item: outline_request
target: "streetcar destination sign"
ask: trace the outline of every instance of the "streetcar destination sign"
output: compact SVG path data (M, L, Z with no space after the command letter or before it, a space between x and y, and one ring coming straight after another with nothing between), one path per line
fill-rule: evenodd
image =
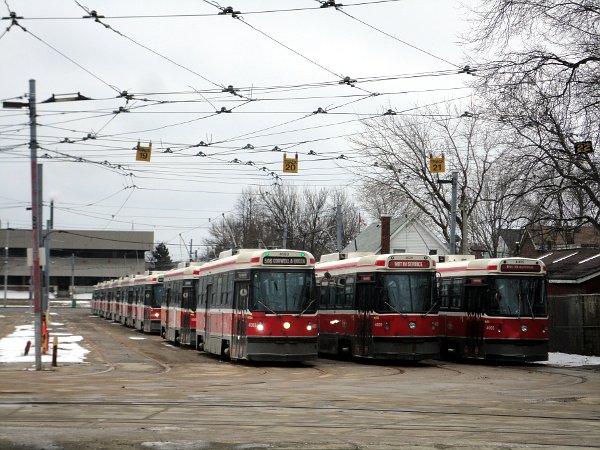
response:
M501 264L501 272L540 272L542 268L538 265L525 264L521 265L513 264Z
M387 267L394 268L429 268L430 264L428 260L390 260Z
M263 264L268 265L306 265L307 261L305 257L296 257L274 256L265 256L263 259Z

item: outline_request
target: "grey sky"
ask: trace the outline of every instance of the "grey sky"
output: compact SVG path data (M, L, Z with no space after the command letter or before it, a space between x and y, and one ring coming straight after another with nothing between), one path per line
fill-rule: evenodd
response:
M39 158L44 164L44 202L55 201L55 227L67 228L155 230L156 241L167 241L176 260L182 256L181 242L200 244L209 222L230 211L244 186L271 186L276 174L286 183L313 187L332 186L351 189L354 177L345 169L357 164L347 137L362 130L358 120L387 110L404 111L418 105L467 97L471 91L462 88L469 76L456 74L464 59L457 34L466 32L465 10L454 0L402 0L352 6L351 0L339 11L309 0L223 2L242 12L241 20L222 14L207 1L79 1L81 6L105 16L100 23L80 18L88 13L74 1L6 1L27 32L15 25L5 34L11 20L3 20L0 42L3 63L0 72L0 99L4 100L25 94L30 77L36 79L38 102L56 94L79 93L96 100L38 105ZM30 188L27 110L0 110L0 218L3 226L30 228ZM271 150L277 146L291 155L299 152L300 174L284 176L281 171L283 154ZM139 140L144 146L153 141L152 162L136 162L134 148ZM339 82L344 76L359 80L354 87ZM229 85L239 88L240 97L221 90ZM6 3L0 3L2 17L10 15ZM124 91L135 96L128 102L118 95ZM319 108L329 111L325 114L311 114ZM384 35L359 20L394 37ZM216 114L222 108L233 112ZM201 140L211 145L197 147ZM138 17L167 15L180 17Z

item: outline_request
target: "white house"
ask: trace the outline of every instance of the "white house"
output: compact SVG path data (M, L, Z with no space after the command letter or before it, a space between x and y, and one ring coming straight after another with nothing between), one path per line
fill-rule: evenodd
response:
M393 218L382 216L381 222L376 222L371 224L343 249L342 253L357 252L369 252L382 253L382 236L385 246L386 222L389 221L389 252L394 253L413 253L433 255L438 254L449 254L449 245L434 234L424 225L416 219L406 218Z

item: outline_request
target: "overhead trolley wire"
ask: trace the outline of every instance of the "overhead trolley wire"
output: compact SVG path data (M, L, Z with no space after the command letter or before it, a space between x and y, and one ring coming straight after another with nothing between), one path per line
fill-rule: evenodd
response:
M401 39L382 30L348 13L341 8L336 8L336 10L356 21L372 29L393 39L420 52L421 52L455 67L460 68L460 66L447 60L419 47Z
M91 11L86 7L82 5L76 0L74 0L77 5L90 15L88 18L94 18L94 21L99 23L108 29L128 40L138 46L152 53L189 72L199 77L205 81L217 87L222 88L224 87L224 85L217 83L188 67L183 65L164 55L137 41L118 30L100 20L99 17L95 11Z

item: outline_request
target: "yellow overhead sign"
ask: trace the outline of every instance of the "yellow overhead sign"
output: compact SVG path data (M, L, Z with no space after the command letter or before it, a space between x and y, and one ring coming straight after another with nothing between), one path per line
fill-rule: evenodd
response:
M441 173L445 172L445 157L442 153L442 157L434 157L430 155L430 160L429 164L430 172L433 173Z
M284 154L283 161L283 172L286 173L298 173L298 155L296 152L295 158L288 158L286 154Z
M144 147L139 145L139 143L138 143L136 155L136 161L141 161L150 162L151 156L152 147L152 143L150 143L148 147Z

